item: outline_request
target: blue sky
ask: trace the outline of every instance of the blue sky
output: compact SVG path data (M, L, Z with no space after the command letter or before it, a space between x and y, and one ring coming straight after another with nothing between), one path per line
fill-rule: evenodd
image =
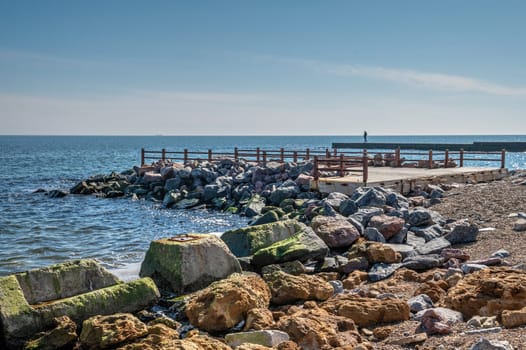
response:
M0 134L151 134L184 135L288 134L331 135L360 134L366 128L371 135L416 134L526 134L525 112L526 108L526 2L520 1L275 1L0 1Z

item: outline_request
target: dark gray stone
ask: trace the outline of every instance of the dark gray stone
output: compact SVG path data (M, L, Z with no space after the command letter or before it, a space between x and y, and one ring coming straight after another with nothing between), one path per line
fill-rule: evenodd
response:
M346 199L341 202L339 207L339 211L341 215L346 216L346 217L355 213L358 211L358 207L354 201L350 199Z
M436 254L440 254L440 253L443 249L451 247L451 243L443 237L439 237L439 238L434 239L427 242L423 245L417 248L417 250L418 254L423 255Z
M349 259L348 262L339 266L339 272L346 273L350 273L353 271L358 270L365 271L369 269L369 263L366 257L364 256L362 257L357 257Z
M410 298L407 302L409 306L412 313L416 313L426 309L432 308L433 306L433 302L429 296L425 294L421 294L414 297Z
M414 210L409 214L409 218L408 222L411 227L415 226L419 227L420 226L428 226L433 224L432 214L431 211L423 208L419 208Z
M443 235L443 231L441 227L437 224L435 224L430 226L424 227L411 227L410 229L416 236L424 238L427 241L429 241L442 236Z
M403 265L401 264L393 264L377 263L372 266L368 273L368 277L370 281L375 282L385 279L389 277L398 269Z
M346 195L342 193L337 192L333 192L329 194L325 200L328 204L336 210L339 211L342 202L349 199L350 198Z
M381 192L374 188L370 188L362 195L356 199L356 203L358 207L383 207L386 203L386 199L385 194Z
M467 222L462 222L456 225L455 225L451 232L445 235L444 238L448 240L452 244L462 244L466 243L475 242L477 238L479 230L475 224L471 224Z
M364 233L364 227L361 223L361 222L356 219L352 217L349 217L348 220L358 231L361 234L359 235L363 235Z
M416 248L417 248L425 244L426 242L425 238L417 236L414 232L409 231L407 232L406 243Z
M461 269L464 274L468 274L484 269L488 268L488 266L480 264L468 263L466 263L461 265Z
M372 227L368 227L365 229L364 236L368 241L373 241L377 242L386 243L385 237L378 231L378 229Z
M444 261L444 259L438 255L418 255L412 256L407 258L402 261L402 266L409 269L420 271L426 270L438 267L442 265Z
M360 208L357 212L350 216L348 217L354 219L361 223L364 227L366 227L371 217L383 214L383 209L379 208Z
M391 237L388 241L389 243L398 244L402 244L406 242L406 240L408 232L407 228L403 228L402 230L395 235Z
M200 202L201 201L197 198L185 198L176 203L176 205L175 205L177 209L186 209L191 208L197 206Z

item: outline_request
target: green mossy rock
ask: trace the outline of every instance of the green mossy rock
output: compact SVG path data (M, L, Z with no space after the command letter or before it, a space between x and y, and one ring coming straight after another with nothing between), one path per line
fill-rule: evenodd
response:
M250 256L260 249L267 247L277 242L290 237L303 230L305 226L296 220L290 220L251 226L225 232L221 237L235 256L240 257Z
M302 224L301 225L301 229L295 235L275 243L267 247L261 249L254 253L252 263L257 266L265 266L271 264L276 264L295 260L299 260L303 262L312 259L320 260L326 256L329 250L326 244L316 235L312 229Z
M170 290L178 294L192 292L204 288L214 281L222 279L235 272L241 272L241 267L236 258L230 251L223 241L213 235L207 234L188 234L169 238L165 238L151 242L140 270L140 276L149 276L163 289Z

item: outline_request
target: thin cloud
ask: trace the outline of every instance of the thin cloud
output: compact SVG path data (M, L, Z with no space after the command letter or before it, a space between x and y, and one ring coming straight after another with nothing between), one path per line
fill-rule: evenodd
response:
M464 76L437 73L423 72L412 70L349 64L337 64L329 63L313 60L308 60L291 58L268 55L253 56L253 61L268 61L301 66L307 69L315 71L344 77L349 76L356 76L375 79L395 82L418 87L424 87L445 90L450 90L468 92L479 92L492 95L511 96L526 96L526 88L522 87L511 87Z

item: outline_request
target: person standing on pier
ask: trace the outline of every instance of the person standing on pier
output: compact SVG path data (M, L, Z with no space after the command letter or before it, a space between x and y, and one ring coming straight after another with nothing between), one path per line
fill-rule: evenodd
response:
M367 143L367 131L364 131L363 136L364 139L364 143Z

